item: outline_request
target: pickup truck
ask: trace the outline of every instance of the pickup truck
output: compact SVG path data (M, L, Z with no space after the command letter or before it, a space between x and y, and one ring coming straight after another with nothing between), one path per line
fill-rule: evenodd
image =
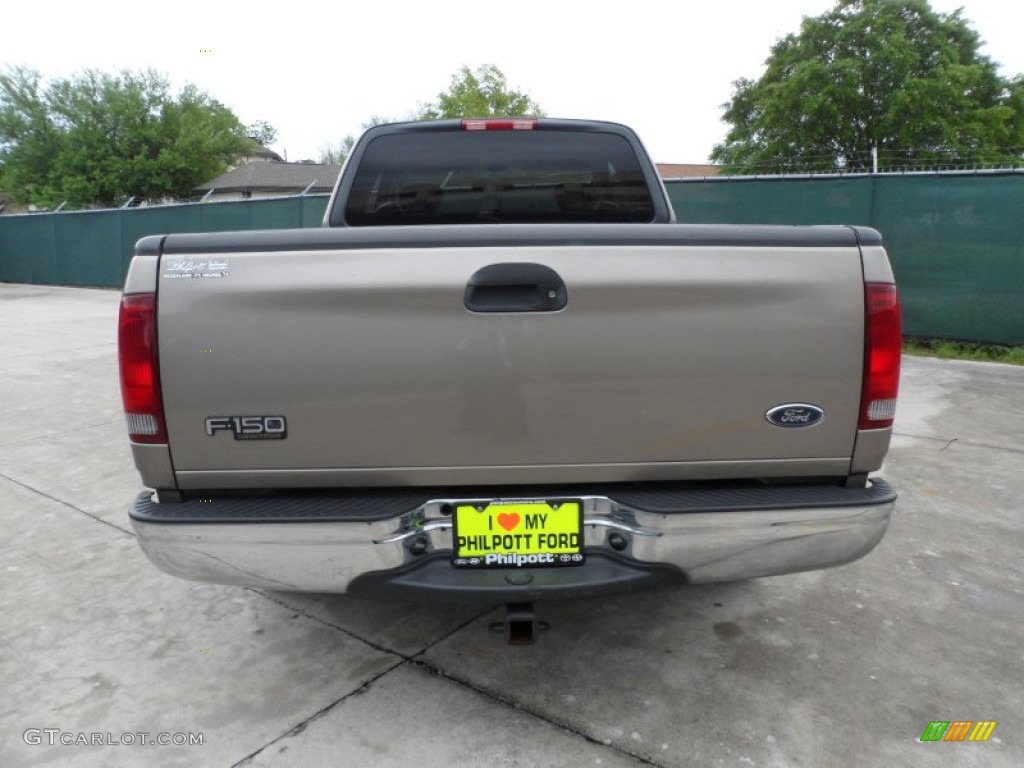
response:
M360 137L338 179L320 229L150 236L139 240L122 295L119 342L121 385L131 447L145 490L129 507L138 542L157 568L186 579L285 590L512 604L631 591L665 585L737 580L835 566L863 557L883 538L894 506L895 492L877 476L890 441L899 377L901 316L893 276L879 232L856 226L791 227L678 224L656 169L633 131L615 123L540 118L459 120L377 126Z

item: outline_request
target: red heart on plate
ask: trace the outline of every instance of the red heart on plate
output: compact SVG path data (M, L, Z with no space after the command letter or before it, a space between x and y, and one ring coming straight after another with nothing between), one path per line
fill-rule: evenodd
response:
M502 513L497 516L497 521L500 526L507 531L510 531L516 527L517 527L520 521L520 515L517 513Z

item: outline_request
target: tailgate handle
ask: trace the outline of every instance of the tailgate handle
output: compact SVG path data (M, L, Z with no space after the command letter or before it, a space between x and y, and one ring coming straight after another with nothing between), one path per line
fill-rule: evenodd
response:
M499 263L483 267L472 275L467 283L464 300L466 308L473 312L552 312L562 310L567 304L567 290L564 282L556 271L544 265L532 263Z

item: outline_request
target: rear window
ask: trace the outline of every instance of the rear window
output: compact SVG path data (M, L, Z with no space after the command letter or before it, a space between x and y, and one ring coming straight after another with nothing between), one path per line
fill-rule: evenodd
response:
M654 205L634 149L626 138L611 133L533 130L529 131L439 131L384 135L372 140L363 154L345 207L345 220L351 226L379 226L416 224L650 222L654 216Z

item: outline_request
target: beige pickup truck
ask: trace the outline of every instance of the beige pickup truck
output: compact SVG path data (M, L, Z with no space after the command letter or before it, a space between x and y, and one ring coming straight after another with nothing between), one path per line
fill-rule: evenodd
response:
M900 316L892 272L878 232L860 227L709 226L678 224L657 173L634 133L621 125L586 121L514 119L449 121L376 126L359 139L338 181L321 229L156 236L139 240L124 289L120 319L121 383L131 445L146 490L129 511L141 547L159 568L186 579L278 589L429 599L518 603L773 575L845 564L870 552L887 529L896 494L877 476L890 440L899 377Z

